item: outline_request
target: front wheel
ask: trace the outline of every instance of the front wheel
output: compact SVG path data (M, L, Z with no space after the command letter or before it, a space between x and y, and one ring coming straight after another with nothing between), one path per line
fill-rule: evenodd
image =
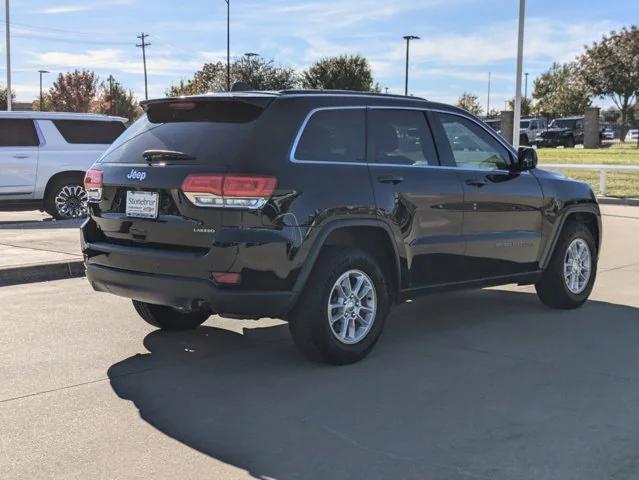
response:
M310 359L338 365L353 363L362 359L370 352L379 338L390 306L388 285L382 269L374 257L361 250L353 248L339 249L335 246L322 253L301 297L290 316L289 327L297 347Z
M579 307L587 300L593 288L596 274L597 262L596 244L592 234L586 226L578 223L570 223L564 229L558 241L548 266L541 278L535 285L537 293L543 303L553 308L570 309Z
M195 329L203 323L210 317L211 313L208 309L203 308L189 312L183 312L171 307L152 304L135 300L133 300L133 306L140 317L152 325L160 328L164 330L186 330Z

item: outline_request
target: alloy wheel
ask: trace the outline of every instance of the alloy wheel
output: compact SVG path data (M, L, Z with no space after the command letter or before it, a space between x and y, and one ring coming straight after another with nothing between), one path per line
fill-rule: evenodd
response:
M588 284L591 274L591 253L587 243L582 238L576 238L569 245L564 258L564 280L569 291L577 295L583 292Z
M328 320L331 331L337 340L345 344L356 344L366 337L373 325L377 308L377 299L375 287L370 277L362 271L353 269L346 272L339 277L332 288L328 302Z
M87 202L88 198L85 190L81 185L66 185L60 188L54 199L56 210L61 217L68 218L80 218L87 215Z

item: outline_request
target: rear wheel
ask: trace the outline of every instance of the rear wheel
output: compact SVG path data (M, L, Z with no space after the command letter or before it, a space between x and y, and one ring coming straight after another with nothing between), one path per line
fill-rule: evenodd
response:
M207 309L194 310L190 312L183 312L171 307L152 304L135 300L133 300L133 306L140 317L152 325L160 328L164 330L184 330L195 329L207 320L212 313Z
M575 146L575 141L574 137L570 136L565 140L564 145L565 147L570 148L574 148Z
M88 197L83 185L83 178L70 176L57 179L51 184L47 190L47 194L44 200L45 211L54 218L60 220L66 219L83 218L88 214L87 203Z
M553 308L568 309L579 307L586 301L592 290L595 280L597 264L596 244L591 232L586 226L576 223L570 223L564 229L559 239L548 266L541 279L535 286L538 295L543 303Z
M351 248L340 249L331 248L321 255L301 297L290 316L289 325L294 340L299 349L310 359L338 365L351 363L361 360L371 351L382 332L385 319L389 310L389 297L388 284L378 263L372 256L362 250Z

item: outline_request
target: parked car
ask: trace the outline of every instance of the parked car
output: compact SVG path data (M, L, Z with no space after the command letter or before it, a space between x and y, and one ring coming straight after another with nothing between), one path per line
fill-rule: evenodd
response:
M637 141L639 138L639 130L637 129L629 129L627 133L625 139L626 142Z
M499 133L501 133L501 121L498 117L497 119L486 119L484 122L489 126L495 131Z
M579 117L568 117L553 120L550 124L547 129L539 133L535 140L535 144L539 147L553 147L562 146L571 148L578 144L583 144L584 138L584 116Z
M600 212L591 188L584 183L536 168L536 150L523 147L517 151L484 123L462 109L411 97L348 92L295 90L276 92L242 92L144 101L145 114L120 137L87 173L85 183L89 199L90 217L80 230L87 277L94 289L133 299L135 309L143 319L166 330L196 328L213 313L242 318L274 317L287 319L295 343L309 358L336 364L355 362L368 354L378 339L391 306L422 294L457 288L481 287L511 283L534 284L543 303L556 308L576 308L587 300L594 282L601 239Z
M86 215L86 195L83 185L83 178L86 171L119 135L124 132L126 119L95 114L36 112L0 112L0 210L44 210L56 219L76 218Z
M547 129L548 124L546 119L542 117L537 117L535 118L524 118L520 120L520 145L532 145L535 141L539 133Z
M607 140L614 140L615 136L615 133L613 128L607 127L602 130L602 134L601 135L602 139Z

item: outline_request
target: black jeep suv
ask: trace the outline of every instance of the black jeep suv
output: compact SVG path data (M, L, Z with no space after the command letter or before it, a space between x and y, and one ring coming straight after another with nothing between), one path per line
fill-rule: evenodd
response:
M577 144L583 144L584 140L584 117L567 117L553 120L549 125L547 129L539 133L537 137L533 143L539 147L552 147L563 146L568 148L572 148Z
M243 92L146 101L145 114L120 137L87 174L85 182L90 201L90 216L81 229L88 281L97 290L131 298L141 318L166 330L196 328L213 313L240 318L278 317L288 320L295 343L310 358L337 364L350 363L363 358L378 340L391 305L420 294L454 288L479 287L511 283L534 284L542 301L555 308L573 308L582 304L592 291L601 239L600 212L589 186L536 168L535 150L522 148L518 153L490 128L462 109L410 97L331 91L299 91Z

